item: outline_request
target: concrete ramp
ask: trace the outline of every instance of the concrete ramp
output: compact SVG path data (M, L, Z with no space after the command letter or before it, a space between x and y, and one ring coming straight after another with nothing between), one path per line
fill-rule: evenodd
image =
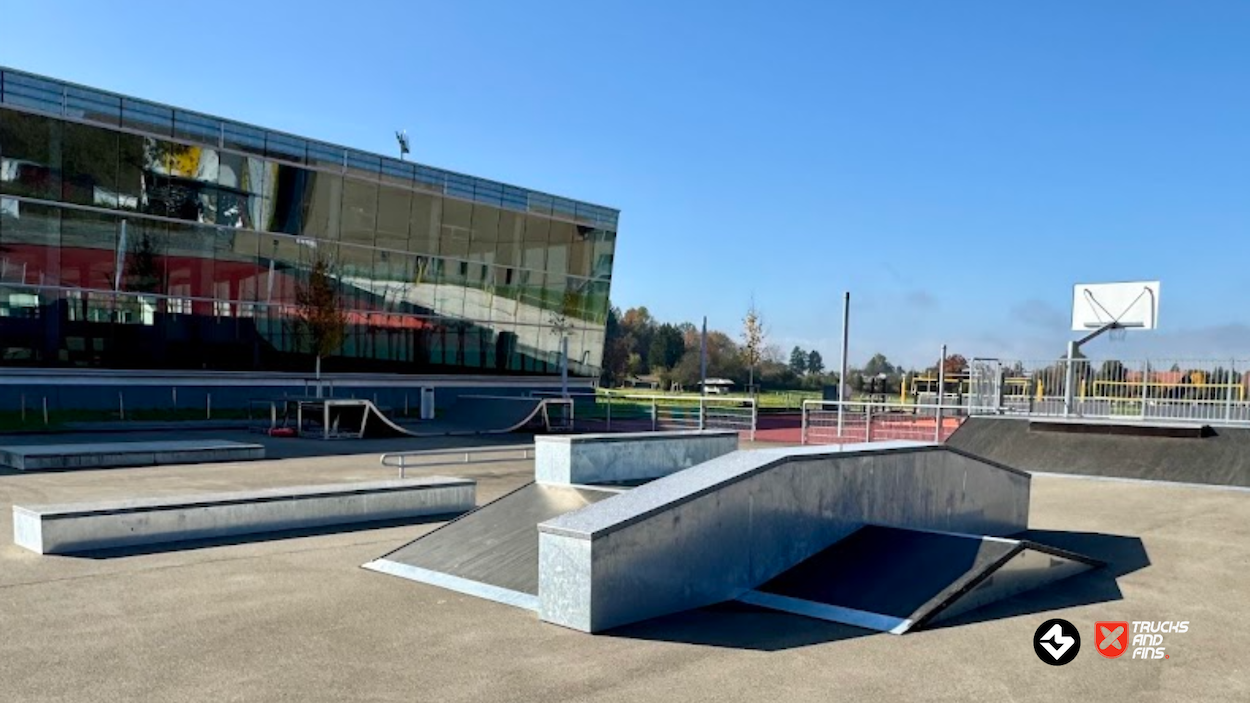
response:
M538 610L538 524L616 495L619 491L531 483L467 514L364 566L369 569L532 610Z
M659 479L604 502L543 522L540 527L540 616L547 621L592 633L651 618L733 599L773 579L870 523L923 530L1006 536L1027 528L1030 484L1025 473L940 446L910 442L737 451Z
M138 442L111 442L15 445L0 447L0 464L23 471L85 469L168 465L259 460L266 456L263 445L212 439Z
M941 622L980 607L1057 581L1102 565L1093 559L1025 540L895 528L871 525L862 528L828 548L739 597L740 601L768 608L900 635L929 623Z
M1011 418L971 417L946 441L948 446L1028 471L1247 487L1250 483L1250 428L1205 427L1195 432L1191 426L1155 424L1135 427L1140 431L1126 435L1125 425L1094 421L1057 423L1052 421L1035 422Z

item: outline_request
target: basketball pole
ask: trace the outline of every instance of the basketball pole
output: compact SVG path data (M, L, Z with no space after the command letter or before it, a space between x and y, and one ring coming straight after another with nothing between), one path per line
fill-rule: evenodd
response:
M1087 335L1081 339L1068 342L1065 377L1064 400L1064 416L1067 417L1073 414L1074 408L1075 386L1075 360L1082 346L1104 333L1111 330L1125 328L1117 321L1112 321Z

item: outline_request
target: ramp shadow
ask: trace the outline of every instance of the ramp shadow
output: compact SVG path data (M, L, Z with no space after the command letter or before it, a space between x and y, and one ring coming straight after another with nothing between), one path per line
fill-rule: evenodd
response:
M771 652L851 639L879 634L869 630L785 613L737 602L726 602L613 629L599 636Z
M1116 580L1120 577L1150 566L1151 562L1142 541L1137 537L1100 533L1045 530L1029 530L1012 537L1070 551L1102 561L1105 565L1037 589L993 603L938 623L926 624L923 629L939 629L1072 607L1120 600L1124 597Z
M304 528L220 537L184 540L132 546L78 551L62 555L69 558L102 560L179 551L190 551L218 547L277 541L299 538L351 533L388 528L444 523L462 514L453 513L445 515L423 516Z

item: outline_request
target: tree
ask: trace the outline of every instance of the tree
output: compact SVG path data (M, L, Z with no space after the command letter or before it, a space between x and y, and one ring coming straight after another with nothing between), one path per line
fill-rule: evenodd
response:
M346 336L347 316L331 259L320 250L314 248L313 258L307 276L297 281L295 286L296 320L297 337L310 352L316 356L317 395L321 396L321 363L323 358L339 350Z
M754 375L755 369L762 357L766 335L762 319L752 298L752 300L743 321L743 334L744 346L742 350L744 363L748 366L749 376L748 386L753 392L754 384Z
M947 376L963 374L968 367L968 362L965 357L959 354L953 354L946 357L944 369Z
M157 250L150 233L144 230L138 239L134 241L126 255L124 271L125 279L125 290L144 293L162 293L162 274L157 258Z
M806 366L809 373L814 374L821 374L824 370L824 366L823 359L819 352L815 350L811 350L808 354Z
M671 369L679 362L686 349L685 340L681 330L676 326L666 323L659 326L652 338L652 342L648 351L648 362L653 369L658 368Z
M806 352L796 345L791 351L789 365L796 375L802 375L806 372L808 368L807 364L808 356Z
M894 365L890 363L884 354L880 353L875 353L863 367L862 372L865 376L874 377L882 375L890 376L896 374L898 370Z
M627 339L620 321L621 312L616 306L610 306L605 327L605 336L601 380L604 384L609 386L620 383L625 377L627 364L630 351Z

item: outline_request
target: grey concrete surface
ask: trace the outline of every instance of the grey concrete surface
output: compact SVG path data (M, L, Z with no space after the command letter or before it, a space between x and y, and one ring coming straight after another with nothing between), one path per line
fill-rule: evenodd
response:
M729 600L791 568L868 523L896 527L1003 536L1026 529L1029 512L1029 476L935 446L910 441L826 447L776 448L734 452L539 524L539 615L546 621L588 632L597 632L654 617ZM570 539L590 542L589 549L570 543Z
M980 621L919 632L901 638L803 618L741 607L715 608L672 616L594 637L539 622L530 612L366 571L357 566L437 526L420 524L101 559L37 556L12 545L7 521L0 521L0 699L16 701L368 701L657 703L663 701L1007 701L1108 700L1207 702L1250 699L1250 669L1243 661L1250 639L1250 495L1241 492L1040 476L1031 486L1033 531L1069 537L1066 547L1110 560L1113 567L1063 581L1036 598L1016 598L990 606ZM378 479L375 449L366 454L250 463L37 474L0 473L0 510L15 502L60 502L159 492L173 493ZM1167 661L1104 660L1092 647L1095 620L1189 619L1189 632L1169 638ZM1033 654L1033 631L1048 617L1065 617L1082 629L1082 651L1067 667L1048 667ZM480 503L532 480L532 461L469 467L458 474L478 480Z
M739 432L731 430L685 431L538 436L534 437L535 455L535 479L541 483L570 484L620 483L659 478L737 450L739 443Z
M257 489L219 493L197 493L151 498L134 498L87 502L13 506L14 543L40 554L59 554L191 540L430 516L453 517L475 507L475 485L473 480L435 476L417 478Z
M258 444L206 438L190 440L87 442L64 443L50 440L44 443L0 446L0 465L26 471L145 466L174 464L225 462L264 459L264 447Z

